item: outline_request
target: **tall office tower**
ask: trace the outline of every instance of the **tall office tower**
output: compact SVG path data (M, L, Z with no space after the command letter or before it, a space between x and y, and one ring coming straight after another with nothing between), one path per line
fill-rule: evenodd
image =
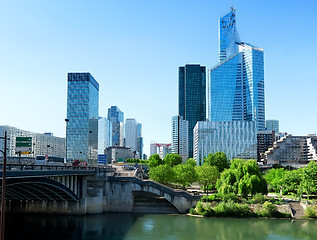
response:
M108 108L108 118L112 123L112 146L124 146L124 113L116 106L111 106L111 108Z
M188 148L189 158L193 157L193 130L198 120L199 121L206 121L206 70L204 66L188 64L183 67L179 67L179 81L178 104L178 109L179 113L178 115L183 117L183 119L188 121Z
M172 153L176 153L182 156L183 161L186 161L188 158L188 151L189 153L188 144L189 139L188 136L188 131L189 133L188 126L188 121L184 120L182 116L176 116L172 117Z
M72 161L75 159L79 159L88 160L91 155L91 150L89 143L98 137L98 130L89 130L89 119L98 119L99 101L99 84L90 73L68 73L67 107L66 132L66 142L67 160Z
M112 122L106 118L103 117L99 117L98 124L98 154L104 154L105 147L106 148L112 146Z
M267 131L274 131L276 135L277 134L279 133L279 120L266 120L265 125Z
M139 123L137 125L137 151L139 152L140 156L141 159L143 156L143 144L142 129L142 125L143 124Z
M208 119L211 121L256 121L258 130L265 130L265 113L264 90L264 74L263 49L258 48L249 44L241 42L238 35L236 27L235 9L232 9L230 13L219 20L219 32L220 40L219 55L220 63L209 70L207 98L208 106Z
M125 147L129 147L133 149L133 151L137 151L138 147L137 145L138 133L138 124L136 120L134 119L126 119L125 128Z

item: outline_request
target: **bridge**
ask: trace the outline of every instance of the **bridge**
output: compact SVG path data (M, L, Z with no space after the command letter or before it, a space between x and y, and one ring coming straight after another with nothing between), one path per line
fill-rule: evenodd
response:
M145 180L135 177L129 177L115 176L116 169L111 167L84 167L62 166L52 166L46 165L40 166L15 164L7 166L6 177L6 211L13 212L46 213L55 214L86 214L108 212L146 212L169 213L184 213L199 201L200 197L181 190L174 190L156 182ZM0 178L2 182L2 172L0 169ZM163 205L168 207L162 208Z

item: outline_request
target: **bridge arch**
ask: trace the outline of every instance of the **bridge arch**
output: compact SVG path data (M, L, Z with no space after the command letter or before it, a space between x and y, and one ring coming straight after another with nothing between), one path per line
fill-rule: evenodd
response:
M72 191L67 187L61 183L58 182L51 179L46 178L25 178L7 179L6 184L6 199L9 200L44 201L78 201L79 197ZM2 191L2 186L0 188Z

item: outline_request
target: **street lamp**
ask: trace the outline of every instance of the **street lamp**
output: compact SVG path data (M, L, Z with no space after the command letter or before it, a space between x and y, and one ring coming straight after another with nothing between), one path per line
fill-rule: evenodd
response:
M89 164L91 164L91 152L92 138L91 140L92 136L92 132L93 131L89 130Z

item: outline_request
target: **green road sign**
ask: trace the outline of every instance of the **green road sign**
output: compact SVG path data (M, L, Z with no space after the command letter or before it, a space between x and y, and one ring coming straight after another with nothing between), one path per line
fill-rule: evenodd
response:
M32 145L32 137L16 137L16 147L31 147Z

